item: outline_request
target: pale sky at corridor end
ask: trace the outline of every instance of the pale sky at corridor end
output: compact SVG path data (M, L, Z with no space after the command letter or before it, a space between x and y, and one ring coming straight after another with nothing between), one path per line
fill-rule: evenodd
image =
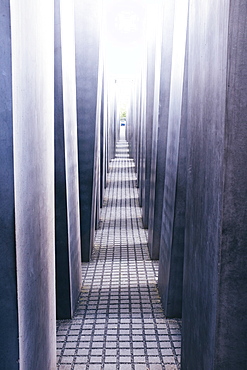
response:
M130 78L135 76L140 73L142 62L145 56L146 30L146 6L147 2L144 0L105 0L103 3L103 28L104 42L103 40L105 66L108 72L109 73L117 78L125 77Z

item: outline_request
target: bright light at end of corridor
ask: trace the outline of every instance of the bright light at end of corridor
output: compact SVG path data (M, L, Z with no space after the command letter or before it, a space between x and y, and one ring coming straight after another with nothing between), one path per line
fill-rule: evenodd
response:
M143 59L145 42L146 42L146 2L142 0L105 0L103 29L104 31L104 43L105 63L106 67L110 74L117 76L132 76L139 73Z

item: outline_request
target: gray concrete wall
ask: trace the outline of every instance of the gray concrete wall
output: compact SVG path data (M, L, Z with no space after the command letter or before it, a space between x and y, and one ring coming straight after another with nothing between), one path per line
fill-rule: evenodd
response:
M247 5L244 0L230 1L230 10L228 36L228 56L227 89L224 146L224 173L223 177L224 187L222 185L223 199L220 256L221 260L217 317L216 338L215 368L224 369L247 368L247 317L246 313L247 291L247 271L246 267L247 253L247 177L246 165L247 161L247 45Z
M135 99L133 103L133 123L132 123L134 127L134 135L133 139L134 141L132 145L134 150L133 154L135 163L135 169L137 174L138 174L139 162L139 108L140 100L139 79L137 78L134 85L134 89L133 94Z
M190 8L189 37L188 66L188 162L186 225L184 279L182 365L184 369L190 369L192 365L204 369L214 369L215 336L218 282L218 261L222 200L223 152L224 124L226 89L227 45L227 37L229 4L221 5L218 10L211 13L207 11L208 5L198 2L192 2ZM200 17L196 15L200 8ZM185 333L189 328L191 334ZM206 26L201 28L202 22ZM206 44L201 40L207 40ZM213 2L209 3L213 6Z
M138 133L137 114L137 106L138 96L137 87L137 83L136 79L133 83L131 90L131 95L128 112L127 117L127 122L128 128L126 136L126 138L130 145L130 154L133 159L134 159L136 171L137 169L137 137Z
M14 168L16 239L18 298L19 342L20 353L19 366L21 370L36 370L54 369L56 365L55 320L55 256L54 233L54 82L54 12L53 5L50 1L34 2L30 0L21 3L14 0L11 4L11 16L13 83Z
M146 159L145 161L146 155L146 127L145 129L146 123L146 66L144 66L143 69L141 77L140 90L140 104L139 133L140 137L139 142L139 171L138 175L139 197L139 204L141 208L143 205L143 199L145 199L144 191L145 187L145 171Z
M95 154L94 161L94 168L93 183L94 183L92 199L93 199L92 208L92 214L93 216L91 220L91 230L98 229L99 225L100 217L100 186L101 178L100 180L101 154L101 122L102 104L103 82L103 60L101 51L100 47L99 59L98 78L97 94L96 117L96 131L95 146L94 150ZM91 237L91 244L93 248L94 232L92 232Z
M93 2L89 0L75 0L76 58L76 79L78 131L79 173L80 205L81 252L82 261L89 261L94 238L94 233L95 227L91 228L95 223L95 211L93 195L93 190L96 185L94 182L95 156L95 143L98 139L99 132L96 129L96 118L97 100L98 78L99 46L99 29L100 1L98 0Z
M137 84L136 89L137 93L136 110L136 163L137 183L137 187L139 187L140 183L140 177L139 179L140 171L140 140L141 134L140 136L141 128L141 124L140 119L141 113L140 115L141 99L141 84L140 80L141 79L137 80Z
M18 337L18 319L17 296L16 256L15 243L14 197L14 179L13 156L13 133L12 110L12 90L11 35L10 12L10 5L9 0L3 0L0 5L0 51L1 49L0 58L0 120L1 124L0 137L0 175L0 231L0 248L1 252L0 265L0 330L2 334L0 337L0 364L3 369L18 369L19 350Z
M57 319L64 319L72 317L79 296L81 284L81 255L80 232L79 195L77 135L76 93L75 76L74 21L74 11L73 2L69 1L56 1L55 4L55 189L56 239L56 297Z
M153 245L150 234L154 235L153 234L154 222L154 215L155 193L156 171L157 158L158 124L159 113L159 109L160 101L159 103L160 95L161 59L161 55L162 47L161 49L162 41L162 24L161 22L160 27L157 31L156 49L155 58L155 67L154 90L153 119L151 145L151 152L150 175L150 180L149 203L148 231L148 244L149 252L151 259L158 259L159 254L159 250L157 251L157 255L154 254ZM162 12L160 12L161 17Z
M116 153L117 133L117 124L118 126L117 117L117 107L116 90L116 86L115 79L111 79L111 84L109 87L109 137L108 135L109 143L109 148L111 149L109 152L109 159L111 159L115 158Z
M105 136L106 136L105 115L105 98L104 94L105 90L104 85L104 79L102 76L102 89L101 104L100 125L100 208L102 208L103 204L104 193L106 181L106 170L105 166L106 156L106 150L105 146L106 144L106 140Z
M143 172L142 195L142 219L144 228L148 228L149 213L150 193L151 162L152 154L152 144L153 122L154 102L155 90L154 92L155 78L155 66L156 44L156 28L160 21L159 12L159 0L155 0L148 9L147 26L147 64L145 72L146 74L145 84L146 82L145 91L146 89L145 98L146 100L144 110L145 122L143 126L144 141L143 142Z
M236 1L216 2L211 0L206 2L202 1L191 1L190 8L188 64L188 176L187 190L184 286L182 345L182 369L243 369L247 367L246 336L246 300L247 272L245 264L246 258L246 203L247 199L246 156L247 128L246 124L247 78L246 62L247 58L246 38L247 40L246 25L247 6L245 1Z
M111 75L107 74L108 83L107 84L107 97L108 95L107 104L107 118L108 122L107 126L108 126L107 140L108 162L108 166L111 159L115 158L116 138L117 140L116 133L116 124L117 126L116 117L116 85L115 80Z
M103 93L104 98L103 113L103 120L104 118L103 124L104 130L103 157L103 174L104 188L106 188L107 184L107 174L109 166L109 162L108 143L108 93L107 89L105 73L104 74Z
M173 37L174 11L174 1L169 1L164 4L163 15L162 33L163 37L157 51L161 54L158 58L161 58L160 62L160 66L155 68L156 72L156 77L157 101L154 116L152 144L151 176L149 217L148 234L148 244L150 256L153 259L159 259L161 226L163 205L166 154L167 136L168 116L169 112L170 90L171 69ZM160 272L163 267L160 265Z
M188 1L177 0L175 4L173 44L170 92L169 114L168 118L167 141L167 146L165 172L164 194L160 246L160 251L159 288L165 313L169 317L181 317L182 305L183 260L184 238L184 221L185 193L183 190L185 183L184 174L186 177L186 170L183 171L184 159L186 156L186 146L181 147L181 135L186 131L182 126L183 121L182 116L185 59L187 24Z

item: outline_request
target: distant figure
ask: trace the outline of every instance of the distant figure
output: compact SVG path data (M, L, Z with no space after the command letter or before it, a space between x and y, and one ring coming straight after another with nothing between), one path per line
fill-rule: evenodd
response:
M121 118L120 121L120 140L126 140L126 118Z

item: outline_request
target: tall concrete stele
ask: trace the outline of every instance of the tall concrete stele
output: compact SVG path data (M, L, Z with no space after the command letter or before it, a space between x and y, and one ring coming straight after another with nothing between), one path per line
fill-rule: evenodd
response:
M185 202L186 194L186 142L184 138L186 130L186 113L184 108L185 100L184 87L186 83L185 63L186 59L188 5L188 0L177 0L175 3L171 62L168 119L167 125L165 174L164 185L162 219L160 239L160 250L159 273L158 285L165 313L169 318L174 317L181 317L182 309L183 273L184 247Z
M242 0L233 1L191 0L188 31L188 99L187 117L188 127L187 190L186 209L183 307L182 352L182 369L227 369L231 370L247 368L247 317L246 313L247 295L247 271L246 267L247 255L247 192L247 173L246 169L247 157L247 126L246 122L247 112L247 2Z
M55 109L54 113L55 117L55 233L56 255L56 307L57 319L70 319L73 315L78 299L80 293L81 283L81 250L80 227L79 196L78 161L77 132L76 89L75 64L74 6L72 0L55 0L55 69Z
M0 6L0 77L0 151L1 155L0 168L0 248L1 252L0 265L0 368L10 370L33 370L56 369L55 292L54 174L54 4L48 0L40 2L29 0L24 2L3 0Z
M81 252L82 261L89 261L90 259L94 238L96 211L95 205L96 200L94 192L99 174L97 173L98 169L95 164L97 160L97 151L96 146L99 140L99 129L96 117L97 110L99 54L100 19L101 1L79 0L75 0L75 25L76 59L76 83L77 105L78 135L79 181L80 205Z

